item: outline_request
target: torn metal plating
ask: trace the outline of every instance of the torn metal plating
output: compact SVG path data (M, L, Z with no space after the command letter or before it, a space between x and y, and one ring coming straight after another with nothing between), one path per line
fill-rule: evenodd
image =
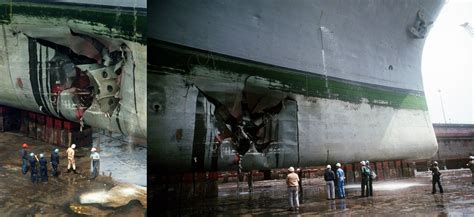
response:
M284 149L282 144L286 140L295 140L290 143L296 143L295 137L296 129L291 128L285 129L293 132L293 138L284 138L288 135L281 134L284 126L280 126L286 112L285 107L285 101L291 100L290 96L282 92L269 89L265 86L265 80L258 77L247 77L244 82L243 88L239 91L234 92L237 96L230 98L212 91L212 88L208 88L204 85L197 87L200 93L210 102L214 105L213 114L216 120L215 124L216 130L214 142L218 145L225 143L230 145L237 152L233 163L241 162L245 163L260 164L256 167L263 168L268 167L273 164L278 164L278 157L269 157L265 155L269 154L274 155L282 151L280 148ZM217 151L219 148L214 145L213 150ZM297 122L295 115L291 121ZM253 158L250 160L244 160L247 158Z
M146 134L146 124L140 123L139 110L136 105L144 102L137 102L135 73L136 73L134 54L127 41L100 36L66 27L41 27L21 25L11 27L9 34L25 45L20 44L16 46L27 48L27 56L18 55L19 59L14 67L23 69L22 64L28 63L28 77L20 71L16 78L16 88L27 90L31 89L33 98L37 105L36 109L32 108L30 103L25 106L27 110L36 110L45 114L74 121L84 125L89 125L111 131L144 138ZM25 86L25 77L32 83ZM4 35L4 41L8 40L8 35ZM123 81L133 77L133 81ZM16 107L15 103L6 102Z
M117 106L120 99L120 84L122 71L126 61L130 61L131 58L125 58L127 49L125 43L119 48L111 47L107 47L98 40L90 36L77 33L71 30L71 35L56 41L57 36L27 36L41 44L54 50L58 53L48 62L53 66L50 70L50 82L54 82L52 89L52 102L58 113L65 115L74 109L76 121L82 120L84 114L89 108L96 112L100 112L109 117ZM58 104L62 104L69 105L64 107L57 108ZM65 103L62 96L68 94L73 96L64 96Z

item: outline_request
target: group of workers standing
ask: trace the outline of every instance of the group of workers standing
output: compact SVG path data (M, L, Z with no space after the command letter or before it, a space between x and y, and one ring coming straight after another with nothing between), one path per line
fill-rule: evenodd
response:
M337 163L336 166L337 167L336 172L333 171L331 165L327 165L326 169L324 173L324 179L326 183L327 194L327 198L328 200L332 200L336 199L335 194L336 196L336 190L337 188L337 192L340 199L344 199L346 196L344 187L345 183L345 175L340 163Z
M327 196L327 200L336 200L336 193L340 199L346 199L345 184L345 174L340 163L336 163L336 169L334 172L331 165L327 165L324 174L324 179L326 184ZM295 211L299 210L299 193L300 191L302 196L302 185L300 177L302 171L298 168L295 172L295 168L289 167L286 180L289 204L290 206L289 211ZM372 185L373 181L377 176L370 166L370 161L360 161L361 187L361 193L360 197L369 197L373 196L373 187ZM432 179L432 194L437 194L437 185L440 193L445 193L441 184L441 173L437 161L433 161L429 169L431 171ZM470 153L469 162L465 165L470 168L472 175L472 183L474 186L474 155ZM299 172L299 175L296 173Z
M326 183L327 195L327 200L332 200L336 199L336 189L340 199L345 199L346 195L344 187L345 183L345 175L340 163L336 163L336 172L333 171L331 165L327 165L324 175L324 179ZM289 167L286 181L288 189L288 196L290 208L287 210L299 210L299 205L298 190L301 185L301 180L293 167ZM369 161L360 161L361 169L360 168L361 177L361 197L368 197L373 196L373 189L372 185L373 181L376 177L376 174L370 166ZM435 160L430 167L432 175L432 194L436 194L436 185L438 186L440 194L444 192L440 181L441 174L437 163ZM472 184L474 184L474 156L470 156L470 160L467 166L471 168L472 176Z
M370 166L370 162L368 161L362 161L360 162L361 166L361 178L362 176L361 185L361 197L366 197L373 196L373 187L372 185L373 181L376 177L375 173Z
M326 182L327 196L327 200L332 200L336 199L335 194L337 192L340 199L345 199L346 195L344 185L345 187L345 175L344 171L341 167L341 163L336 163L337 168L335 173L332 169L331 165L327 165L324 175L324 178ZM370 168L369 161L360 161L361 167L361 197L366 197L373 196L373 190L372 183L376 176L374 171Z
M23 143L21 152L22 164L22 173L25 174L30 170L31 180L33 183L37 183L41 180L43 182L48 181L48 176L47 161L43 153L39 154L39 157L32 152L28 153L28 145ZM56 147L51 154L50 161L53 169L52 176L59 176L58 168L59 162L59 151Z
M342 168L340 163L336 163L336 172L333 171L331 165L327 165L326 169L324 173L324 179L326 183L327 195L327 200L336 200L336 188L339 199L346 199L345 184L345 174ZM293 167L288 168L289 175L288 173L286 181L288 189L288 196L290 208L288 210L292 211L299 210L299 198L298 194L300 186L301 181L298 175ZM373 192L372 183L376 176L375 172L371 169L369 165L369 161L361 161L361 174L362 178L361 183L361 197L366 197L373 196Z
M44 182L48 181L48 163L43 153L39 153L39 157L33 152L28 152L28 145L23 143L21 152L22 166L22 173L25 174L30 170L31 180L33 183ZM95 179L99 173L99 164L100 156L96 149L97 148L92 148L90 157L92 161L91 162L91 179ZM75 149L77 145L73 144L66 150L68 162L67 171L69 174L72 170L73 173L77 174L75 161ZM55 148L51 154L50 160L52 171L52 175L55 177L59 176L59 169L58 171L60 157L58 148Z

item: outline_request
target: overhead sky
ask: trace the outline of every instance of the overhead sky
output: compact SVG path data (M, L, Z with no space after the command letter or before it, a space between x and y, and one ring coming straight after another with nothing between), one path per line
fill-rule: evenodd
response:
M423 54L422 69L424 88L432 123L457 123L474 124L474 57L473 53L474 47L474 35L471 36L468 31L460 25L468 21L474 29L474 19L473 15L474 7L474 0L451 0L446 2L437 19L433 25L425 43Z

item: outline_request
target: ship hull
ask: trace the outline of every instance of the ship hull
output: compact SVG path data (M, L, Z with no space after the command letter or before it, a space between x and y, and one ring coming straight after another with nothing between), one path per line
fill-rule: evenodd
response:
M344 1L305 1L295 4L284 1L273 2L257 1L234 2L192 1L186 2L160 1L149 5L151 11L149 22L162 28L149 28L149 60L148 114L151 164L164 171L171 168L175 171L210 171L236 169L240 163L243 170L279 168L291 166L308 166L339 162L357 162L361 160L384 160L430 158L436 151L437 145L424 96L421 72L421 57L428 24L435 19L442 5L442 1L363 1L348 3Z
M110 6L57 3L49 3L45 1L36 3L22 2L0 4L0 8L2 12L0 32L0 77L0 104L68 120L87 125L140 138L146 138L146 97L142 94L137 94L145 91L146 77L146 31L144 27L144 10L137 8L110 8Z
M148 74L149 112L149 140L150 164L165 170L172 167L174 171L198 171L233 170L237 168L238 152L232 142L226 141L216 144L217 132L222 131L216 113L216 100L235 116L242 116L242 98L265 98L257 107L271 107L277 102L283 102L284 109L273 115L273 122L277 123L271 134L276 134L270 143L257 152L249 151L241 153L243 170L277 168L293 166L311 166L339 162L357 162L364 159L375 161L402 159L428 159L437 151L437 144L424 97L415 92L346 81L328 81L328 86L332 91L330 97L325 89L325 81L323 77L267 65L261 65L214 54L215 65L209 66L195 65L187 72L163 66ZM256 67L253 74L245 74L238 71L218 70L221 66L225 68L240 68L230 65L237 63ZM174 57L185 54L169 54L169 43L161 47L155 48L159 53ZM312 84L319 83L319 88L305 89L307 84L295 82L299 78ZM279 78L258 75L258 67L274 75L280 73ZM198 53L194 48L183 52L195 58ZM192 162L195 157L201 162L198 166ZM210 53L203 51L202 58Z

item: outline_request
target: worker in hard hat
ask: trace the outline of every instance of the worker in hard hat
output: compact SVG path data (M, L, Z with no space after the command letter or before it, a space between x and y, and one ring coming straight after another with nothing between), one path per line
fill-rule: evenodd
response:
M337 184L339 196L339 198L344 199L345 197L345 191L344 187L345 183L345 175L340 163L336 163L337 171L336 169Z
M30 167L31 177L31 181L34 183L39 181L38 179L38 175L37 162L39 161L36 155L32 152L31 151L29 159Z
M59 149L56 148L51 154L51 156L50 160L52 167L53 170L52 175L56 177L59 175L58 169L59 163Z
M68 167L67 165L68 172L67 170L68 174L71 170L71 166L72 167L72 171L76 174L77 174L76 170L75 159L75 150L76 146L77 145L73 144L67 149L68 163Z
M368 197L369 195L369 191L368 182L370 174L370 170L366 167L366 163L365 161L361 161L360 163L361 167L361 197ZM364 194L365 192L365 196Z
M334 200L335 198L335 188L334 183L335 179L335 175L331 168L331 165L327 165L324 175L324 180L326 181L327 193L327 199L330 200Z
M432 194L434 194L436 193L436 189L435 185L437 184L439 188L441 194L442 192L443 194L443 189L440 182L440 178L441 174L439 170L438 163L437 161L434 161L430 169L432 173Z
M100 156L95 147L94 146L91 150L91 156L90 154L91 162L91 179L95 179L98 175L99 174L100 160Z
M299 205L298 190L298 186L299 176L295 173L295 169L292 167L291 166L288 170L289 175L288 173L286 180L287 185L288 189L288 196L290 207L288 210L291 211L295 210L299 210Z
M374 174L373 170L370 166L370 163L367 159L366 163L366 167L369 171L368 181L367 184L368 192L369 192L368 196L373 196L373 174Z
M20 156L21 156L22 162L22 173L25 174L27 173L28 169L28 152L27 150L28 146L26 143L22 145L22 148Z
M42 182L48 181L47 170L47 162L45 158L43 153L42 153L38 156L40 156L39 162L39 166L40 176Z
M469 163L466 165L470 168L471 172L471 181L473 185L474 183L474 156L470 155L472 156L469 156Z

